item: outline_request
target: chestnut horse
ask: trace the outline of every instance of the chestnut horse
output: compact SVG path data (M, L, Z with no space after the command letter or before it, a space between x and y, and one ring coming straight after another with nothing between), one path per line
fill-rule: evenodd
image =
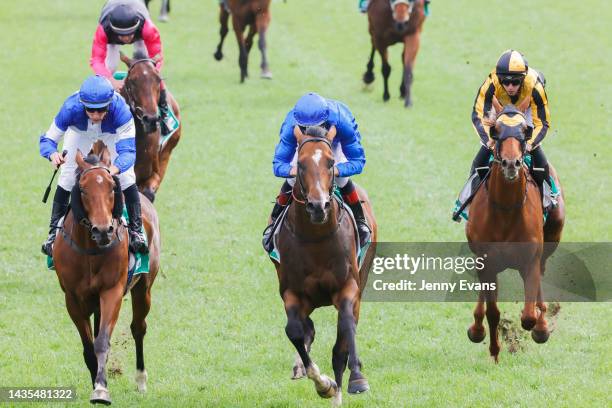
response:
M407 108L412 105L411 92L414 66L420 43L420 36L425 18L425 0L397 0L392 2L388 0L371 0L367 10L369 25L369 31L372 45L370 58L367 64L367 70L363 76L364 83L369 86L374 80L374 54L377 49L382 59L382 73L384 81L384 87L383 100L387 102L390 98L388 87L388 81L391 71L391 67L388 61L388 47L399 42L404 43L404 49L402 57L403 69L403 75L400 87L400 95L404 100L404 104Z
M111 404L110 395L107 388L106 365L112 333L118 317L127 283L128 265L128 238L127 227L120 221L123 199L117 177L110 176L108 154L100 162L98 156L90 155L84 160L79 150L75 156L78 167L77 181L72 193L71 209L66 216L53 248L53 260L60 285L64 292L67 310L81 337L84 360L89 370L94 390L89 401L93 403ZM141 276L131 290L133 314L131 329L136 345L137 386L141 392L145 392L147 376L143 356L143 340L147 326L145 320L151 305L151 287L159 268L160 250L160 238L157 214L152 204L141 195L142 216L149 243L150 272ZM94 314L94 328L92 333L90 318Z
M182 124L160 148L160 116L158 112L158 103L162 78L155 67L157 56L152 59L136 56L134 60L121 53L121 59L129 68L121 93L129 105L135 120L136 130L136 162L134 167L138 188L151 202L155 201L155 196L164 177L172 151L178 143L181 136ZM166 89L168 107L171 107L176 117L180 120L179 105L169 91Z
M560 240L564 222L564 196L559 196L558 207L550 212L544 224L542 201L539 190L524 162L526 151L525 131L527 126L524 115L512 105L507 105L498 117L492 133L495 141L494 160L486 181L476 194L471 204L470 216L466 226L466 234L471 250L479 256L485 256L484 268L478 272L480 282L495 283L496 290L481 290L474 314L474 323L468 330L468 338L474 342L481 342L485 336L484 322L486 301L486 315L491 336L489 350L496 363L500 349L498 330L500 315L497 305L497 274L508 268L518 269L524 283L524 306L521 317L522 328L530 330L533 340L538 343L545 343L549 336L545 314L547 309L543 296L541 280L547 258L554 252ZM550 166L551 174L560 188L559 180L554 169Z
M224 4L220 4L219 21L220 19L220 41L214 54L215 59L219 61L223 58L222 47L225 37L228 32L228 25L229 15L231 14L233 28L238 42L239 50L240 82L243 83L248 74L248 55L252 47L255 34L258 34L258 46L261 53L261 78L268 79L272 79L272 74L269 68L267 56L266 33L271 20L270 7L271 0L226 0L226 4L229 10L229 13ZM246 39L244 36L244 31L248 25L249 29Z
M332 197L334 188L334 160L331 146L337 129L333 127L327 132L323 127L309 127L304 135L296 125L294 132L298 143L297 178L293 191L293 199L279 232L277 247L281 263L274 262L278 274L280 295L283 300L288 320L285 331L297 351L293 373L294 380L306 376L314 382L318 395L324 398L334 398L333 405L340 405L342 400L342 378L348 362L350 373L348 393L366 392L369 388L367 380L362 374L356 346L356 328L359 317L361 294L366 284L368 271L374 257L377 233L377 226L366 191L358 187L358 194L364 205L364 212L372 229L372 241L360 270L357 259L358 239L349 213ZM314 324L309 316L316 308L333 304L338 311L337 337L332 359L335 381L322 374L309 355L315 332Z

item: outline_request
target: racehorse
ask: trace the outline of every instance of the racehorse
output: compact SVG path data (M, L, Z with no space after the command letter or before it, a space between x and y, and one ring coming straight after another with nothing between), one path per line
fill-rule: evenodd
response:
M219 61L223 58L222 47L225 37L228 32L228 25L229 15L231 14L233 28L238 42L239 50L240 82L243 83L248 74L248 55L252 47L255 34L259 34L258 45L262 57L261 62L261 78L268 79L272 79L272 74L269 68L267 56L266 33L271 20L270 7L271 0L226 0L224 4L220 4L220 12L219 16L220 24L220 41L214 54L215 59ZM244 31L247 26L250 28L245 40Z
M83 346L83 356L90 373L94 390L89 401L93 403L111 404L110 394L107 388L106 366L111 336L119 314L123 296L126 290L128 269L128 235L126 226L120 220L123 203L122 193L117 178L110 175L108 152L104 154L101 162L97 155L91 154L84 160L79 150L76 156L78 167L77 181L71 195L71 209L66 216L53 248L53 261L60 285L64 292L67 310L80 335ZM142 216L149 243L149 274L142 274L131 290L133 314L131 329L136 345L136 380L139 391L146 391L147 374L145 369L143 355L143 340L147 326L145 320L151 305L151 288L159 268L160 250L160 236L157 214L152 204L141 195ZM94 314L94 329L92 334L90 318Z
M159 19L159 21L164 22L168 21L168 17L170 10L170 0L162 0L161 5ZM145 0L145 4L147 8L151 0Z
M181 136L182 124L178 128L166 142L160 147L160 116L158 112L158 103L160 91L161 78L156 68L157 56L151 59L143 55L135 55L133 60L121 53L121 59L128 67L128 72L121 93L130 107L135 120L136 128L136 146L137 150L135 167L136 181L139 189L152 203L155 199L155 195L164 177L172 151L178 143ZM176 117L180 121L180 112L178 104L170 92L166 90L168 107L171 107Z
M348 393L366 392L369 388L368 382L361 372L361 366L356 347L356 328L359 317L361 295L367 281L368 270L372 263L375 251L377 228L369 198L364 190L358 186L358 194L364 205L364 212L372 229L372 243L367 251L362 266L358 267L357 254L359 242L350 214L334 197L334 160L331 146L336 132L335 126L328 131L321 127L307 127L305 135L296 125L294 132L298 143L297 180L293 189L293 198L278 235L278 250L281 262L274 262L279 280L279 289L288 319L285 332L297 351L293 372L294 380L306 376L314 382L317 393L324 398L333 398L334 405L341 405L342 376L348 362L350 373ZM309 316L316 308L333 304L338 311L338 322L337 337L332 359L335 381L322 374L309 355L315 332L314 324Z
M541 281L547 259L555 250L561 238L565 215L563 195L559 195L557 208L549 212L544 224L542 201L539 190L524 162L526 151L525 131L527 126L524 115L512 105L507 105L498 117L491 135L495 141L494 158L487 180L477 192L471 204L470 215L466 227L466 234L471 250L476 254L485 258L484 268L478 272L480 282L495 283L496 290L481 290L474 313L474 324L468 328L468 337L473 342L482 342L485 336L483 323L486 301L486 313L490 334L490 354L497 363L500 349L498 330L500 315L497 305L497 274L508 268L518 269L524 282L525 302L521 317L521 325L526 330L531 330L532 339L538 343L545 343L549 336L545 314L547 309L543 296ZM560 183L554 168L550 164L550 173L560 189Z
M372 46L369 60L367 64L367 69L363 76L364 83L369 86L374 80L374 54L377 49L382 59L382 73L384 80L384 87L383 100L387 102L390 98L388 87L388 81L391 71L391 67L388 61L388 47L401 41L404 45L404 50L402 55L403 71L402 82L400 86L400 94L403 99L406 107L412 106L411 90L414 66L420 43L420 36L425 18L425 0L371 0L367 11L369 24L369 30Z

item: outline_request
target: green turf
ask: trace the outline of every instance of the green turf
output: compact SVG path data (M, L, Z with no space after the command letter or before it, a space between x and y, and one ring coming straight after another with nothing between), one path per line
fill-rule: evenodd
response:
M365 92L361 82L369 50L366 17L357 13L357 0L293 0L273 2L268 42L273 81L259 80L257 48L252 49L249 80L240 86L234 33L228 35L223 62L212 59L218 36L216 1L182 1L173 2L170 23L160 25L165 48L164 77L183 108L183 137L174 154L156 203L163 233L162 271L154 288L145 347L150 392L139 396L134 385L135 360L129 328L130 303L125 302L112 342L109 388L116 406L329 406L317 397L311 382L289 380L294 351L284 332L285 318L274 269L260 247L260 235L281 181L271 175L271 160L282 118L303 92L311 90L345 101L357 116L368 161L363 175L354 178L369 191L378 220L381 241L463 241L463 227L450 222L450 210L479 144L469 119L475 93L501 52L510 47L523 51L532 65L546 73L553 128L544 144L548 157L557 169L565 189L567 220L563 241L611 241L610 156L612 72L610 68L612 6L602 1L434 1L424 31L415 73L413 109L405 110L399 98L400 48L392 49L391 101L383 105L380 60L376 59L376 82ZM63 101L90 72L87 61L101 1L57 0L50 2L23 0L3 3L0 9L0 72L2 78L0 208L0 386L75 386L80 407L88 402L90 386L78 336L66 312L56 276L45 269L39 246L45 236L50 208L39 203L52 169L38 154L37 137L46 129ZM538 346L525 337L523 350L511 355L504 344L499 365L491 363L486 346L469 343L465 332L471 320L472 304L364 303L358 333L358 347L372 391L358 396L343 395L347 406L610 406L611 348L610 304L563 304L549 343ZM330 373L336 318L331 308L313 313L318 335L311 354L324 373ZM521 304L502 304L503 315L517 322Z

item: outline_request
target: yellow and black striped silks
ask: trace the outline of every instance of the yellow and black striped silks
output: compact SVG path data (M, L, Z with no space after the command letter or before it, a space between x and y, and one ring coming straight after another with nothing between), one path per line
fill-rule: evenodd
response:
M489 115L493 107L493 100L495 96L501 105L513 104L519 107L525 106L525 112L530 111L534 127L532 135L528 143L535 147L540 144L546 135L550 125L550 114L548 106L547 96L542 83L535 69L528 68L527 74L524 79L519 94L513 97L509 96L500 82L494 70L488 76L479 90L475 99L472 114L472 119L473 125L483 144L486 145L490 138L490 128L482 123L482 119Z

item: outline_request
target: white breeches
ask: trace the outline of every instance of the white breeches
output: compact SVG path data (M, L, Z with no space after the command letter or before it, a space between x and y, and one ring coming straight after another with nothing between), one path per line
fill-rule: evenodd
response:
M107 44L107 52L105 62L106 67L113 73L116 71L120 60L120 50L122 46L121 44ZM134 52L138 51L144 53L144 55L148 55L147 49L143 40L138 40L133 43Z
M67 151L65 158L65 162L61 167L58 183L63 189L69 191L73 188L76 178L76 174L77 164L75 160L78 149L85 158L90 151L94 143L99 137L90 136L86 134L78 133L69 127L64 136L64 140L62 149ZM124 190L135 183L135 177L134 168L133 166L118 175L122 190ZM106 144L110 153L111 164L118 155L115 149L115 142L116 135L109 135L103 134L100 139Z
M339 143L333 146L333 154L335 163L343 163L348 161L345 156L343 152L340 144ZM345 186L349 182L349 177L336 177L335 180L336 184L341 188ZM297 150L291 162L291 166L293 167L297 165ZM289 185L294 186L296 178L292 177L286 179Z

